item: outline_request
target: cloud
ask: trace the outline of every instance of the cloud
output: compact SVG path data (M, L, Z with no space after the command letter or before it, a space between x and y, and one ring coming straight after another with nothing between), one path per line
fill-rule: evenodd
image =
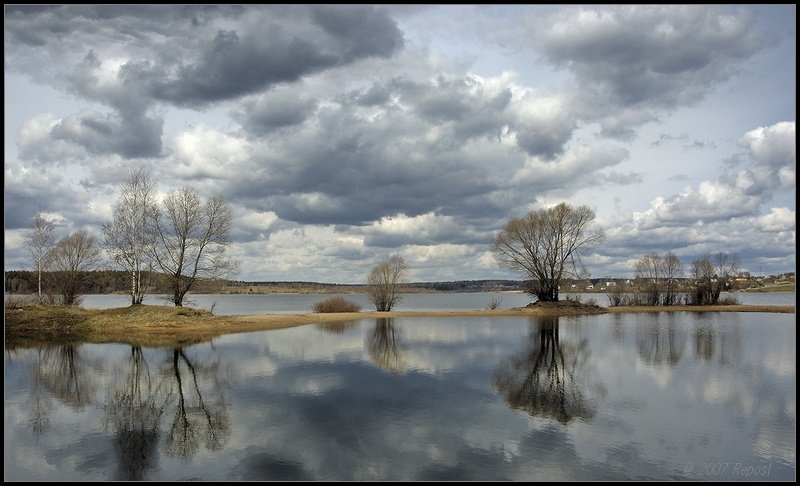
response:
M397 248L407 244L420 245L429 245L447 243L456 244L468 242L473 243L485 243L490 236L485 233L476 233L470 225L451 216L442 216L431 212L413 217L409 217L403 214L382 218L363 229L364 239L364 244L371 247Z
M648 210L633 215L635 223L645 228L663 225L682 225L702 221L708 222L756 214L760 207L777 193L794 189L796 160L795 143L795 122L781 122L774 125L753 130L743 136L740 145L748 149L749 164L740 169L735 166L729 168L720 175L718 181L702 181L697 190L688 190L678 195L667 198L658 197L652 201Z
M255 135L266 135L276 130L301 124L317 109L318 103L312 99L303 99L292 90L276 88L258 98L233 115L248 131Z
M584 116L598 119L605 135L623 138L631 134L630 129L657 118L660 110L671 110L681 106L689 106L704 98L714 87L731 76L740 62L745 61L768 45L769 40L755 29L754 19L747 11L726 9L714 6L629 6L601 7L587 6L582 8L563 9L551 15L540 17L531 22L528 31L533 46L546 61L573 74L578 84L579 98L587 111Z
M796 230L796 211L783 207L778 208L772 208L769 213L758 218L758 224L761 230L768 232L790 232L794 233Z
M305 75L373 56L389 57L403 46L402 33L382 9L369 6L330 7L326 6L233 8L175 7L86 7L62 6L49 9L14 9L6 18L8 48L19 47L20 54L10 66L33 76L39 74L44 60L50 60L49 74L38 79L59 86L67 79L69 91L78 96L110 107L114 111L107 115L87 111L64 119L51 135L54 140L66 140L96 154L115 153L127 157L153 157L161 154L162 118L151 113L158 103L195 107L256 93L280 83L296 81ZM246 118L262 131L301 121L302 107L285 100L268 115L257 108L246 113ZM21 53L40 62L25 60Z
M796 152L795 121L778 123L769 127L760 127L745 134L740 141L740 145L748 149L753 160L756 165L780 169L787 167L793 167L796 163Z
M742 92L761 79L739 75L747 66L781 54L765 35L778 13L747 8L707 6L444 8L289 6L17 6L6 9L6 67L19 81L7 104L26 103L9 131L19 127L16 145L7 144L7 205L11 232L27 226L41 200L47 211L64 211L76 225L98 229L128 167L150 166L163 193L188 183L207 195L219 193L232 203L236 216L232 249L253 279L273 275L312 280L361 280L371 264L396 251L416 261L420 277L509 275L486 257L486 244L508 218L559 200L595 207L599 216L615 197L615 219L601 222L630 230L630 250L677 245L688 253L735 240L738 246L758 228L776 229L768 239L785 255L789 239L785 212L772 212L767 203L794 212L791 194L795 185L794 121L776 123L764 112L753 115L770 123L744 134L717 177L693 177L689 161L703 162L747 130L731 133L712 109L701 133L691 124L675 125L670 112L705 101L729 100L720 83ZM640 167L664 160L653 146L689 150L674 181L707 179L676 194L663 194ZM32 95L42 82L71 97L51 106ZM431 29L447 18L455 25L445 36ZM650 132L640 127L653 121L665 124ZM628 257L614 248L607 249L619 262ZM505 42L506 52L497 51L497 40ZM735 228L743 236L724 235Z
M651 146L657 147L675 142L679 142L684 150L711 148L716 148L716 144L712 141L691 140L689 134L683 133L677 136L662 133L656 141L651 142Z
M246 140L220 132L204 125L199 125L179 134L170 141L169 145L176 163L167 168L168 172L180 179L209 179L224 180L230 178L235 172L244 170L253 156L255 148Z
M239 18L240 23L236 30L219 28L215 31L208 30L195 48L196 56L187 50L178 65L142 63L132 64L126 78L132 82L144 86L145 91L154 98L179 105L197 106L207 103L236 98L254 93L279 83L298 81L304 75L351 63L362 58L374 56L388 57L403 46L402 34L394 22L379 9L369 6L353 6L334 8L327 6L314 6L295 8L265 6L247 11L247 16Z

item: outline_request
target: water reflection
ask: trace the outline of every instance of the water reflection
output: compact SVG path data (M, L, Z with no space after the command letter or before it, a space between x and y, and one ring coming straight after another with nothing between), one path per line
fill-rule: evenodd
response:
M398 332L394 326L394 322L392 318L376 318L374 326L368 336L368 350L371 358L375 364L382 368L396 373L402 369L402 359L398 342Z
M145 348L89 344L6 351L5 475L7 480L431 480L581 480L746 479L734 475L704 476L685 472L689 463L773 464L768 480L792 480L795 475L795 315L748 314L699 316L684 312L674 321L658 315L608 315L525 320L511 317L450 319L364 319L336 330L313 326L224 336L209 344L178 348Z
M67 344L59 346L40 349L38 359L37 379L41 380L41 384L51 395L62 403L74 409L79 409L91 403L93 393L95 386L93 374L89 373L88 365L82 357L78 345Z
M106 422L114 432L114 447L118 458L117 479L124 480L140 480L145 478L145 473L157 466L161 416L171 398L171 393L162 377L153 375L140 347L132 347L124 371L120 374L116 374L109 387L109 396L104 406L106 417Z
M324 323L316 324L317 327L323 330L332 334L342 334L359 326L359 321L355 320L356 321L340 321Z
M531 328L525 350L512 358L507 365L498 369L494 377L494 385L512 408L522 410L533 416L541 416L551 418L565 424L574 419L590 419L594 414L593 409L584 396L584 387L580 375L589 353L587 340L579 338L576 342L562 342L559 333L559 317L554 317L532 318Z
M695 359L718 363L724 365L732 361L738 362L742 352L741 331L739 327L735 325L731 326L723 333L710 322L697 321L695 325L693 338L694 342Z
M636 345L640 358L646 363L651 365L666 364L673 366L679 362L684 352L687 338L686 331L676 323L676 318L674 314L663 315L659 314L655 319L651 318L636 327Z
M230 432L230 423L228 418L224 396L221 392L224 381L220 378L220 361L208 363L193 362L186 354L183 348L176 348L172 350L171 366L169 371L174 379L173 387L177 394L177 400L169 404L173 407L172 420L165 441L165 450L167 454L186 459L196 453L201 442L209 451L218 450L227 442Z
M224 391L230 384L230 370L219 357L198 358L182 347L168 349L160 365L154 371L141 347L131 346L127 358L117 362L108 377L105 399L97 399L95 392L106 375L101 366L90 366L77 345L63 345L37 349L29 405L29 419L34 436L37 440L47 434L52 398L76 411L96 405L103 413L105 427L113 432L113 443L116 460L114 478L121 480L145 480L149 472L158 469L160 445L166 455L188 460L203 446L210 451L219 450L229 441L231 428Z

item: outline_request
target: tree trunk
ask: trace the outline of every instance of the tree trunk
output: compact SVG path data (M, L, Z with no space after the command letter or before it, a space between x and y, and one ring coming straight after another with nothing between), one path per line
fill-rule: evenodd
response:
M135 271L132 271L132 281L131 286L132 284L131 291L132 305L134 305L137 303L136 300L136 276Z

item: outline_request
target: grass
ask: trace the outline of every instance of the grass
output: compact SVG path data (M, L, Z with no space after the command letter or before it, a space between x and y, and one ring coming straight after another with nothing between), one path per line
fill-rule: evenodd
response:
M789 282L785 283L767 286L763 287L743 289L748 292L794 292L796 288L794 282Z

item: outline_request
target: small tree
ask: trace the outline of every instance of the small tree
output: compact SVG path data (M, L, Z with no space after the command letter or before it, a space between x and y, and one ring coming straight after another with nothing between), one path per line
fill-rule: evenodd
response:
M55 243L55 225L53 221L46 218L39 212L34 219L34 225L31 231L27 233L24 245L30 254L33 262L33 266L38 275L38 287L37 298L39 303L42 303L42 274L47 268L52 256L51 253Z
M693 287L689 297L689 303L695 305L714 305L718 303L721 291L729 288L731 279L740 268L740 260L738 255L731 255L721 252L713 255L707 255L692 262L692 269Z
M653 306L659 305L661 301L661 290L663 274L664 260L658 255L654 253L643 256L635 265L635 276L637 283L637 296L636 300L638 304Z
M199 278L215 279L230 276L238 269L237 262L224 257L224 252L230 243L230 234L232 215L229 206L221 196L213 196L203 204L197 191L189 187L184 187L167 195L160 210L155 214L154 227L156 241L152 251L152 256L157 265L167 276L173 291L173 303L177 306L182 306L185 295Z
M683 275L682 265L678 257L673 252L669 252L662 257L654 253L643 256L635 265L635 274L637 289L634 300L635 304L652 306L663 305L674 305L679 301L677 292L679 280Z
M367 292L370 299L375 306L377 311L391 311L400 298L397 294L398 284L404 282L408 275L409 269L403 258L398 255L394 255L387 260L380 263L373 267L367 279Z
M95 238L85 230L78 230L59 241L52 253L52 268L54 272L54 284L62 299L61 303L68 306L80 304L78 293L86 277L86 273L98 265L101 259L101 253Z
M499 262L509 268L519 272L532 281L532 287L529 291L542 301L558 301L560 281L565 278L582 278L586 273L580 257L586 249L602 242L605 236L602 230L591 230L590 226L595 218L595 213L587 206L573 207L565 203L561 203L551 208L532 211L525 216L511 219L494 239L491 249Z
M149 260L155 239L150 227L157 211L156 190L156 182L146 170L140 168L131 171L127 180L122 187L121 193L113 207L113 219L103 225L104 245L115 263L131 273L131 304L141 304L149 286L149 278L143 278L143 271L151 270L152 264Z

